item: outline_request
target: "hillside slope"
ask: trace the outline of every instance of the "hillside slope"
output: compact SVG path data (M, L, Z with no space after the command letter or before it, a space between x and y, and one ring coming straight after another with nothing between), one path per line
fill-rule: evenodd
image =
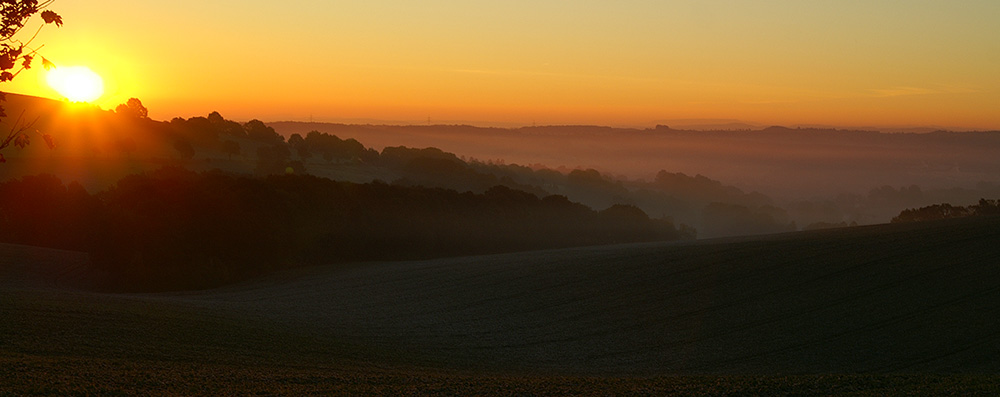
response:
M51 260L64 253L48 252L45 272L7 264L0 287L1 349L5 355L46 355L238 362L251 358L301 363L445 368L494 372L538 372L558 374L756 374L894 372L997 372L1000 367L995 355L1000 352L1000 273L995 269L1000 253L1000 218L968 218L938 222L853 228L742 239L570 249L413 262L379 263L307 268L224 289L161 295L113 295L72 289L73 280L38 283L29 275L59 272ZM66 266L74 269L80 264L71 259Z
M995 371L1000 369L993 358L1000 348L998 321L1000 310L1000 274L995 268L1000 252L1000 220L994 218L910 225L894 225L693 244L654 244L550 251L408 263L391 263L346 269L318 268L288 280L256 284L180 298L231 311L242 310L325 336L387 350L392 357L373 352L372 360L405 360L419 365L598 373L791 373L914 371Z

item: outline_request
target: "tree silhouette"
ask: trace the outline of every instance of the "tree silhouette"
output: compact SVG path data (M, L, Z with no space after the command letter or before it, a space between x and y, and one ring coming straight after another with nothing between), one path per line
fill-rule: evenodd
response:
M45 24L54 24L58 27L63 25L62 17L54 12L46 9L53 0L47 0L40 2L36 0L5 0L0 3L0 82L12 81L22 70L30 69L33 61L37 55L37 48L31 47L31 43ZM12 126L6 136L0 135L0 151L13 144L21 149L30 144L30 138L27 133L33 123L19 119ZM33 15L39 12L44 22L32 36L24 42L15 37ZM49 147L55 147L52 139L48 134L40 134ZM55 66L49 61L41 56L44 68L49 68ZM0 105L0 118L5 117L4 109ZM0 152L0 163L6 162L1 151ZM6 98L0 92L0 103Z
M972 211L977 215L1000 215L1000 200L992 199L988 199L980 198L978 205L972 206Z
M244 128L246 131L248 138L262 143L275 144L283 144L285 139L272 128L263 123L262 121L255 119L244 124Z
M143 119L148 118L148 110L138 98L130 98L126 103L118 105L115 109L115 112L119 114Z
M288 145L294 148L299 158L303 160L308 159L312 155L305 140L301 135L296 133L291 135L288 139Z
M208 121L213 125L218 133L228 135L235 137L246 137L246 132L242 125L234 121L224 119L219 112L213 110L207 117Z

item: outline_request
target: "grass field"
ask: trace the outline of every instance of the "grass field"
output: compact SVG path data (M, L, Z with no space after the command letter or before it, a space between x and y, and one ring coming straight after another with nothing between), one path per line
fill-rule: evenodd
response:
M97 275L88 270L86 254L0 244L0 394L70 394L160 391L173 394L266 393L575 394L652 393L717 394L824 393L853 394L920 393L998 394L1000 381L1000 218L970 218L928 223L872 226L737 239L595 247L409 262L370 263L304 268L221 289L163 294L106 294L91 289Z

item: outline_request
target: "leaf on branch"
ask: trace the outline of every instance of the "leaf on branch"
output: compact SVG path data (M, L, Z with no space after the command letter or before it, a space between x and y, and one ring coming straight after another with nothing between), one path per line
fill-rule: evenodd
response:
M56 146L53 138L48 134L42 134L42 136L46 144L49 148L50 149L54 149Z
M57 27L61 27L63 23L61 16L54 12L50 10L46 10L40 14L42 18L46 24L51 23L55 23Z
M5 71L1 73L0 74L0 82L4 82L12 80L13 78L14 77L12 73Z
M0 70L6 70L14 68L16 60L16 57L12 56L9 51L5 52L0 52Z
M50 69L55 68L55 64L50 61L44 57L42 57L42 63L45 70L49 70Z
M23 55L24 62L23 60L22 66L26 69L30 69L33 58L31 55L25 55L24 57Z
M27 146L30 145L30 138L27 134L21 133L16 137L14 141L14 145L22 149Z

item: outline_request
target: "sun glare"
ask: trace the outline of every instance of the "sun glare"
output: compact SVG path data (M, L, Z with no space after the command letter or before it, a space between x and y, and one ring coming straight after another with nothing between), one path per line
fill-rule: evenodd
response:
M90 102L95 100L103 94L104 90L104 86L103 79L89 68L85 66L72 66L68 67L59 67L48 72L46 79L48 84L59 93L70 101L75 102Z

